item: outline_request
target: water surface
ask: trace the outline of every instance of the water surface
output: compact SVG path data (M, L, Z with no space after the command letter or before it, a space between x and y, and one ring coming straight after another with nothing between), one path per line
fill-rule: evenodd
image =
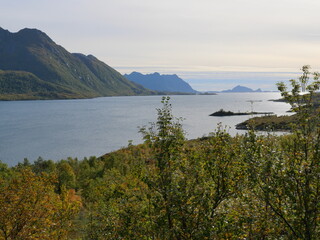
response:
M58 160L76 156L80 159L91 156L99 156L105 153L127 146L129 140L133 140L134 145L142 142L141 136L138 132L138 126L143 126L155 121L157 113L156 108L161 108L161 96L136 96L132 97L109 97L92 99L72 100L24 101L0 102L1 117L0 122L0 158L3 162L13 165L27 157L32 162L40 156L46 159ZM253 106L253 111L273 112L282 116L289 108L288 104L267 100L280 98L280 94L276 93L224 93L216 95L209 95L171 96L172 109L175 116L184 118L183 125L189 139L203 136L214 130L219 122L230 127L229 132L233 135L244 132L235 129L234 125L247 119L251 116L236 116L219 118L208 115L223 108L228 111L250 111ZM249 100L262 100L262 102L256 102L251 106Z

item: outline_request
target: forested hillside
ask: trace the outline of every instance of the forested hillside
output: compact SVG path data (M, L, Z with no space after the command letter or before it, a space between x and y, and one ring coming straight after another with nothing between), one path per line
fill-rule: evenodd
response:
M79 98L86 97L86 95L81 95L80 93L76 93L72 91L67 88L44 81L40 79L32 73L20 71L0 71L0 99L8 100L41 99L56 99L75 98Z
M316 79L307 87L309 94L299 95L303 82L292 81L292 91L287 91L286 85L278 84L283 96L298 114L297 121L290 134L279 136L271 134L259 135L252 130L243 135L232 137L220 126L209 136L194 140L186 140L180 121L172 116L171 107L168 96L163 98L163 107L158 110L158 118L156 123L140 130L146 143L136 146L130 145L126 148L105 155L99 158L93 157L83 160L69 159L56 162L40 159L31 164L27 161L10 168L3 163L0 168L0 239L173 239L319 239L320 231L320 126L319 115L313 115L312 96L320 87L320 83Z

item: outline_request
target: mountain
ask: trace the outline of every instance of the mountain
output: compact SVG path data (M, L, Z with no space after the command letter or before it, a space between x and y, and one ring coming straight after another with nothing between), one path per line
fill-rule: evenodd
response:
M226 93L230 92L262 92L262 90L260 88L256 90L254 90L250 88L243 86L237 85L239 86L237 86L230 90L224 90L220 92L224 92Z
M82 96L78 93L75 93L61 86L46 82L40 79L32 73L20 71L0 71L0 100L9 100L40 99L57 99L78 98Z
M16 33L12 33L4 29L0 28L0 71L0 99L43 99L66 98L86 98L104 96L129 95L145 95L154 93L126 79L118 72L106 64L91 55L86 56L78 53L70 53L61 46L57 45L53 40L40 30L34 29L23 29Z
M130 74L125 74L124 76L131 81L141 85L146 88L157 91L171 92L190 93L196 93L196 91L186 82L180 78L176 75L160 75L159 73L147 74L145 75L137 72L133 72Z

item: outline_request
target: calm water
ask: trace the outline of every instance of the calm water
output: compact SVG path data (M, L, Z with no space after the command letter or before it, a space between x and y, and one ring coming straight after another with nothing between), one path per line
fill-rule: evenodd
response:
M128 145L128 140L133 140L134 145L142 142L141 136L138 132L138 126L143 126L156 120L156 109L161 107L161 96L145 96L143 97L113 97L79 100L24 101L6 102L0 102L1 117L0 122L0 159L11 166L22 161L26 157L32 162L40 156L46 159L58 160L70 157L76 157L80 158L101 155ZM247 100L263 100L253 104L253 111L271 111L282 116L289 108L288 104L272 102L267 100L280 98L280 94L276 93L224 93L224 94L205 96L171 96L174 116L184 118L183 125L189 139L203 136L214 130L219 122L230 127L229 132L233 135L244 132L235 130L234 125L248 119L250 116L240 116L217 118L208 115L220 109L235 111L251 111L251 105Z

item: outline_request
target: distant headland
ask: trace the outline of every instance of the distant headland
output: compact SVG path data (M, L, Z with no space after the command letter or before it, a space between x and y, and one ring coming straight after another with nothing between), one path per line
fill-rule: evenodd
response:
M265 92L259 88L255 90L254 90L250 88L245 86L238 85L234 87L234 88L226 90L218 91L203 91L202 94L206 94L223 93L254 93Z
M169 75L164 74L160 74L157 72L149 74L144 74L137 72L131 72L133 73L123 75L127 78L127 79L137 84L141 85L145 88L156 91L164 92L168 92L185 93L194 94L198 92L192 88L189 84L175 74Z

